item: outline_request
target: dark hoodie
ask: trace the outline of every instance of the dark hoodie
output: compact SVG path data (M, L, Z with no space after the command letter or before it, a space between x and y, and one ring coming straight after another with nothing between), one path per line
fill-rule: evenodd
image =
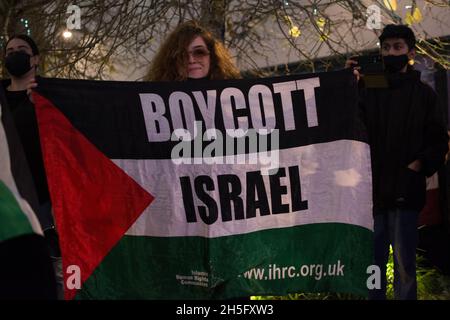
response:
M418 71L411 70L405 73L387 74L389 88L367 88L361 90L361 105L364 119L368 130L372 161L374 209L391 209L395 208L410 209L420 211L425 204L426 182L425 177L433 175L443 163L448 149L448 137L443 115L437 104L437 97L432 88L422 82ZM418 159L422 162L422 171L416 172L407 168L410 163Z
M44 204L50 201L50 198L41 149L37 122L34 105L30 101L25 90L21 91L10 91L6 90L11 80L3 80L2 83L9 108L14 120L15 125L25 152L25 155L34 181L40 204Z

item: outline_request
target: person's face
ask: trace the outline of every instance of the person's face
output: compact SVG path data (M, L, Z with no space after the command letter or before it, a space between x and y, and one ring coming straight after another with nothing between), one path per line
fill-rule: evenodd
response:
M26 53L30 55L31 56L30 61L30 65L34 67L34 66L38 65L39 60L39 56L37 55L33 55L33 52L31 48L27 42L21 39L16 38L11 40L8 44L6 48L6 52L5 56L7 57L10 54L14 52L21 51Z
M187 51L188 60L187 61L187 72L188 78L197 79L207 77L209 73L210 69L210 53L204 40L201 36L197 36L188 46Z
M381 45L381 54L383 57L388 56L396 56L407 55L408 60L413 60L415 56L415 52L414 48L410 50L407 44L404 39L400 38L386 38ZM407 72L407 64L398 71L403 72Z
M410 50L409 49L407 44L404 39L398 38L389 38L384 40L381 46L381 52L382 56L393 55L393 56L397 56L405 54L407 54L409 59L414 59L415 51L414 49Z

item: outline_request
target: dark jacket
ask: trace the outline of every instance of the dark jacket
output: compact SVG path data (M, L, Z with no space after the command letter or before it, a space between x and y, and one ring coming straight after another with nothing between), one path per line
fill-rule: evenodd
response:
M420 211L425 204L426 182L425 177L433 175L444 163L445 157L448 150L448 136L443 114L438 106L435 91L420 80L420 72L411 70L405 73L392 74L388 76L388 88L366 88L361 90L361 105L364 121L367 127L371 149L374 209L388 209L399 208L416 210ZM408 169L408 165L418 158L422 164L422 170L418 172Z

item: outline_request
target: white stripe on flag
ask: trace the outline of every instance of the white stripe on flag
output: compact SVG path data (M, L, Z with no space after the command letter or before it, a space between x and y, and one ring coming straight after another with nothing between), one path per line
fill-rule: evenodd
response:
M159 160L112 160L138 183L155 197L154 201L143 213L128 231L127 235L168 237L173 236L199 236L211 238L236 234L242 234L260 230L288 227L316 223L339 223L352 224L373 230L372 207L372 187L369 146L363 142L345 140L281 150L279 156L280 167L299 166L300 170L302 199L308 201L308 210L292 213L261 216L257 210L255 218L222 222L220 215L216 223L208 226L199 219L197 223L187 223L184 209L179 177L184 176L195 177L199 175L214 177L216 188L210 195L218 202L220 198L217 188L217 176L221 174L233 174L239 176L244 191L246 172L260 170L257 165L245 164L229 165L225 164L212 166L204 164L176 165L169 159ZM270 206L270 185L265 175L264 182ZM280 178L281 184L289 187L289 178L286 172L287 177ZM290 203L289 195L282 195L282 203ZM195 196L195 207L204 205ZM245 193L241 195L245 208L246 198Z

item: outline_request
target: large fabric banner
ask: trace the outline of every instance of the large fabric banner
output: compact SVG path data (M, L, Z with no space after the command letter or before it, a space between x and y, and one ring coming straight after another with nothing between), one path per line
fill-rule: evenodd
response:
M364 129L358 117L357 90L351 72L339 72L256 79L154 83L117 82L52 79L41 79L34 96L46 169L62 249L67 299L222 299L253 295L278 295L293 292L344 292L367 295L367 268L371 263L372 241L372 203L370 153Z

